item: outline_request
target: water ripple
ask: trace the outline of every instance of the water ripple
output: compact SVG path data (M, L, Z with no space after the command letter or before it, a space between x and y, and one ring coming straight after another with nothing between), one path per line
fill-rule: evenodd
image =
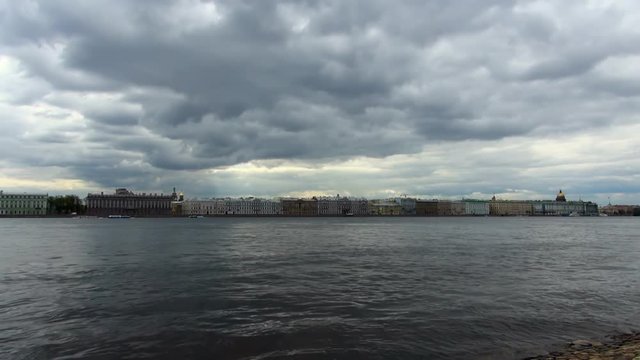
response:
M512 359L540 353L554 345L578 338L597 338L609 333L638 328L640 252L640 223L634 219L599 218L455 219L404 218L400 219L232 219L189 221L185 219L137 219L127 222L54 219L13 219L0 221L0 314L0 358L93 359L119 358L138 359L212 358L231 359L326 359L451 358Z

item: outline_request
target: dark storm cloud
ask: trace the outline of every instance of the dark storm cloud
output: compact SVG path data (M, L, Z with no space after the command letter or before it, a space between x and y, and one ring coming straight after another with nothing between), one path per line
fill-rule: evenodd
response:
M30 141L49 144L81 141L101 155L84 154L96 162L108 161L91 172L91 165L68 156L39 160L51 165L67 166L84 178L106 184L120 176L133 183L160 170L199 170L262 159L290 159L321 160L359 156L379 157L420 152L427 143L466 140L494 140L512 136L542 135L561 129L576 131L604 125L601 116L638 94L637 86L623 77L610 78L596 72L608 58L640 54L639 35L628 27L629 8L638 10L636 4L623 2L627 8L598 9L580 2L530 2L502 0L430 1L231 1L8 1L0 2L0 45L3 52L19 60L21 68L34 79L48 86L16 98L14 102L26 104L44 103L82 115L87 121L79 131L31 135ZM622 111L608 122L629 121L629 114Z

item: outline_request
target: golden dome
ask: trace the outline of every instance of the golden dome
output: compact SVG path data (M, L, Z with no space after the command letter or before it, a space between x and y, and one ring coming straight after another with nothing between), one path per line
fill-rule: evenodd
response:
M560 190L558 194L557 193L556 201L566 202L566 198L564 193L563 193L561 189Z

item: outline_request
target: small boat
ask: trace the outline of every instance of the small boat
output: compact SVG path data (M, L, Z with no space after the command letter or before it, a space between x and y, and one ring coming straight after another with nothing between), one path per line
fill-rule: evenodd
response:
M568 215L571 217L577 217L582 216L579 213L574 211L575 212L572 212Z
M131 218L130 216L126 215L108 215L108 218L111 219L127 219Z
M189 218L202 218L205 216L199 215L190 215Z
M345 216L349 216L350 217L355 215L351 212L347 212L346 214L345 212Z

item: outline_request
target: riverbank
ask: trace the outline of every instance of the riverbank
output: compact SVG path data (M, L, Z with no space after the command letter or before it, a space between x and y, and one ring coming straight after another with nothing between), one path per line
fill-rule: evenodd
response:
M584 340L577 340L568 344L561 350L552 352L546 355L530 357L524 360L569 360L580 359L615 360L640 360L640 331L635 333L611 336L607 341L603 342Z

